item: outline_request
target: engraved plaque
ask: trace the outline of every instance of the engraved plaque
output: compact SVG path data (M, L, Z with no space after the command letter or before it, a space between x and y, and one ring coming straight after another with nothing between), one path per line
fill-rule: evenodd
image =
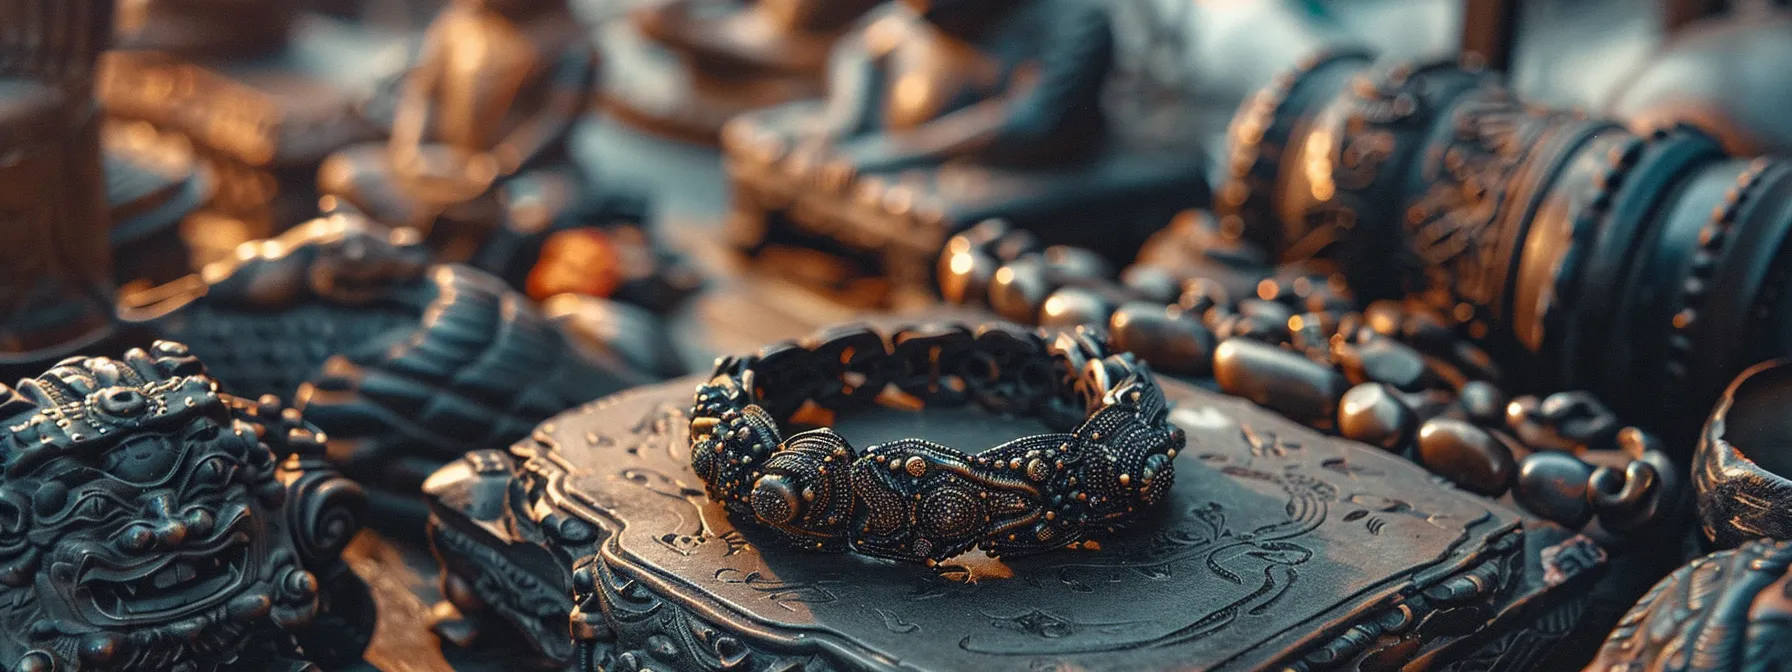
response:
M541 604L519 605L517 584L568 582L578 660L588 668L769 669L939 669L943 670L1402 667L1520 668L1535 661L1578 620L1588 579L1604 560L1585 539L1527 521L1497 503L1452 489L1408 462L1365 446L1327 438L1244 402L1164 380L1175 421L1189 431L1171 499L1150 520L1090 548L932 569L850 555L794 551L748 525L738 528L706 496L689 466L686 408L697 380L688 378L611 397L547 423L508 453L480 453L432 478L438 544L452 573L466 576L484 602L532 637L550 639L565 631ZM915 435L974 450L1039 428L966 410L844 416L837 427L857 446ZM541 571L538 542L569 563L570 573ZM562 643L540 648L556 660L569 657ZM467 552L469 540L501 552Z

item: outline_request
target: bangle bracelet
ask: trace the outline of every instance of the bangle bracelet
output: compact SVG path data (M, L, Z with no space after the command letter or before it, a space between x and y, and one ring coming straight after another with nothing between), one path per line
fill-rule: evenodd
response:
M801 341L772 346L751 357L720 359L711 380L697 388L691 422L692 464L712 499L723 502L731 514L756 521L792 547L829 552L853 551L876 557L934 564L977 546L993 557L1031 554L1079 543L1093 533L1118 531L1165 498L1173 482L1173 457L1185 446L1185 432L1168 421L1168 407L1147 366L1130 355L1108 355L1100 335L1084 330L1051 337L1010 325L992 324L973 329L961 326L906 328L887 336L863 326L837 327ZM974 456L922 439L901 439L858 451L828 427L784 437L778 427L809 402L834 412L868 406L891 384L929 406L951 406L972 402L997 413L1033 415L1057 433L1023 437Z

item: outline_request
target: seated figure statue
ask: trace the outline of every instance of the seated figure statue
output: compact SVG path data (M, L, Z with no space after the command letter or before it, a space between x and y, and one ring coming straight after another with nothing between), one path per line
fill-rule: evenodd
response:
M654 131L713 144L726 121L739 113L821 95L828 54L835 41L881 0L676 0L635 10L628 25L616 26L615 45L640 49L619 48L605 79L605 109L632 123Z
M585 109L597 62L596 51L564 0L457 0L431 23L419 62L403 83L392 135L389 142L352 146L326 159L318 174L319 192L384 224L422 230L442 261L470 262L516 283L533 261L531 252L554 226L583 204L585 178L567 153L567 136Z
M1092 0L901 0L835 46L826 102L797 104L737 117L723 134L735 195L734 225L738 241L753 251L786 243L860 255L869 271L891 274L900 282L923 283L945 240L959 230L986 219L1002 218L1034 231L1047 242L1086 246L1122 260L1178 210L1201 204L1206 190L1197 158L1132 149L1110 126L1103 110L1103 90L1114 56L1114 40L1105 6Z

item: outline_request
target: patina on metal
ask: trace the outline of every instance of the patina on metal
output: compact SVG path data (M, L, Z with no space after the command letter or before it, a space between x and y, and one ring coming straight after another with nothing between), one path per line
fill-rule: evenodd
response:
M1117 533L1153 511L1174 484L1173 458L1186 446L1183 430L1167 422L1168 409L1150 371L1129 355L1108 355L1098 336L1079 331L1055 337L992 323L975 329L955 324L905 329L886 335L867 327L839 327L744 358L723 358L709 382L699 387L691 411L692 465L712 497L735 515L770 529L790 548L860 554L932 565L976 547L991 557L1014 557L1081 545L1087 538ZM997 413L1035 415L1057 432L1016 439L974 455L923 439L907 438L857 449L827 426L785 436L794 412L809 404L830 411L849 411L867 405L891 383L928 407L972 402Z
M1786 443L1785 409L1792 398L1792 369L1785 360L1763 363L1748 370L1734 382L1710 416L1693 459L1692 477L1704 539L1714 550L1730 549L1754 539L1792 539L1792 477L1792 451Z
M624 393L551 421L509 451L473 453L430 480L434 543L450 575L450 599L464 617L444 626L476 624L497 643L526 641L536 655L581 669L993 669L1355 669L1369 665L1457 665L1467 669L1550 669L1552 646L1580 626L1588 586L1606 557L1592 541L1443 485L1410 463L1361 444L1331 440L1245 402L1163 380L1172 421L1190 437L1166 501L1125 533L1078 550L985 562L962 558L931 568L878 563L856 554L820 554L788 549L776 535L757 526L735 527L723 505L708 499L691 464L690 378ZM840 417L841 432L862 436L921 436L955 444L995 443L1034 430L1025 418L996 424L969 410L914 413L881 408Z
M357 661L371 636L374 616L366 588L341 560L340 553L366 520L366 501L359 486L338 476L323 459L323 437L270 397L255 403L226 395L184 345L164 341L117 359L72 358L14 388L0 387L0 412L6 429L0 439L0 604L0 660L15 670L185 670L240 666L262 669L303 669L305 660L334 668Z
M1691 672L1714 672L1722 670L1761 672L1786 669L1792 662L1792 638L1788 637L1788 623L1792 623L1792 579L1787 578L1792 562L1792 542L1762 539L1696 559L1660 582L1623 618L1587 669L1591 672L1623 672L1652 669L1676 669Z

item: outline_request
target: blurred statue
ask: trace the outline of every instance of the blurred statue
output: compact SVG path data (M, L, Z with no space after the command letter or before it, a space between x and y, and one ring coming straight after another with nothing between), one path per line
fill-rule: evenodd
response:
M190 58L229 57L241 58L260 56L285 46L297 13L295 3L261 0L118 0L117 11L119 33L118 48L165 52Z
M543 237L593 200L584 190L586 177L568 155L568 135L586 108L597 65L596 49L564 0L460 0L443 11L429 28L419 62L404 80L390 142L350 147L326 159L317 178L320 191L384 224L419 229L444 262L468 261L513 281L525 274Z
M1114 41L1106 9L1087 0L1036 0L1016 3L987 0L902 0L907 12L893 12L879 19L837 53L826 114L816 129L797 135L797 152L825 152L824 170L875 172L963 157L987 164L1046 165L1084 158L1100 145L1107 127L1099 98L1114 57Z

